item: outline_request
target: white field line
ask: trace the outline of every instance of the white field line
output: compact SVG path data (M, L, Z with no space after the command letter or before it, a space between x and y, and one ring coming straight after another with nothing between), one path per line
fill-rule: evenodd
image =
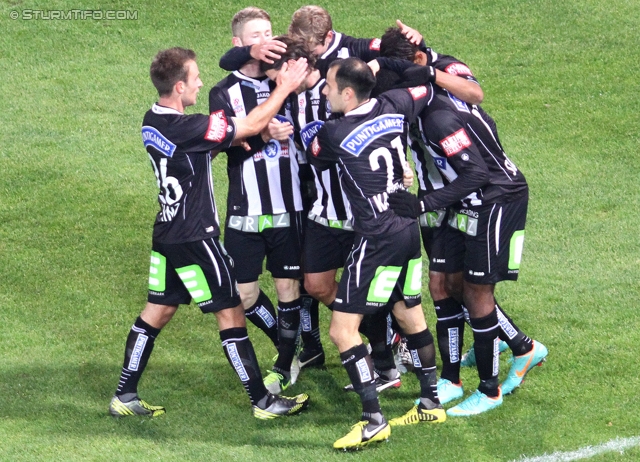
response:
M597 455L610 452L624 452L624 450L640 446L640 437L631 437L629 438L617 438L608 442L595 446L589 446L570 452L554 452L553 454L534 457L528 457L524 456L511 462L566 462L590 458Z

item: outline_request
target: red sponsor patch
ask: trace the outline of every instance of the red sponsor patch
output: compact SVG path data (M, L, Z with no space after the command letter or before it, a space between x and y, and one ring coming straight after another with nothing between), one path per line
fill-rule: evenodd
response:
M204 137L206 140L219 143L225 139L227 130L228 123L225 115L223 110L219 110L210 114L210 118L209 125Z
M463 128L450 135L439 142L447 157L453 156L471 145L471 141Z
M446 72L453 75L464 75L473 76L473 74L469 68L465 65L461 63L455 63L451 64L445 68L445 72Z
M319 154L321 150L317 137L315 137L311 145L311 151L313 155L313 156L317 157Z
M372 50L379 51L380 49L381 39L377 38L374 38L370 43L369 48Z
M426 86L420 86L416 87L408 88L408 89L414 101L422 98L426 96L427 94L427 90Z

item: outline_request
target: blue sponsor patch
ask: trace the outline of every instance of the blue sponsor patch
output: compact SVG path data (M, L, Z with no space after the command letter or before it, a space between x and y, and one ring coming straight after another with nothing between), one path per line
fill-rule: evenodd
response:
M437 168L441 170L445 170L446 168L446 159L439 157L434 157L433 159L435 164Z
M366 147L372 142L380 137L390 133L402 133L404 126L404 116L399 114L393 115L387 114L375 118L359 126L346 137L340 145L343 149L355 156L359 156Z
M164 155L168 157L172 157L176 149L176 145L172 143L157 130L155 128L148 126L142 126L142 138L145 148L151 146Z
M459 111L470 113L467 103L459 99L453 95L451 93L447 92L450 99L454 104Z
M324 125L324 121L313 121L302 128L300 133L302 142L305 150L306 150L313 140L322 126Z

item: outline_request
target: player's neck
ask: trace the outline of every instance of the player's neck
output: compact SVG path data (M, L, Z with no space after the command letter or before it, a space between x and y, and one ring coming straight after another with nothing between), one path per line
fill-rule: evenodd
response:
M353 111L366 104L370 101L370 97L360 102L355 102L346 107L344 113L346 116L349 112Z
M259 78L265 76L264 72L261 71L259 61L253 60L240 67L239 71L246 76L252 78Z
M184 107L180 98L176 98L172 96L166 96L164 97L160 97L157 104L161 106L173 109L181 113L184 113Z

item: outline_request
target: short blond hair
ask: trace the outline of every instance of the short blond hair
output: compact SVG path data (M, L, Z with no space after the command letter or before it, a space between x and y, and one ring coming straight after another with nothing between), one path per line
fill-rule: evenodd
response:
M260 19L261 20L271 21L269 14L265 10L255 7L247 7L237 12L234 16L231 23L232 33L234 37L241 37L245 24L252 20Z
M322 7L313 5L309 5L300 8L293 14L291 22L289 26L289 34L295 36L303 38L307 43L315 45L323 44L329 32L333 30L332 21L328 12Z

